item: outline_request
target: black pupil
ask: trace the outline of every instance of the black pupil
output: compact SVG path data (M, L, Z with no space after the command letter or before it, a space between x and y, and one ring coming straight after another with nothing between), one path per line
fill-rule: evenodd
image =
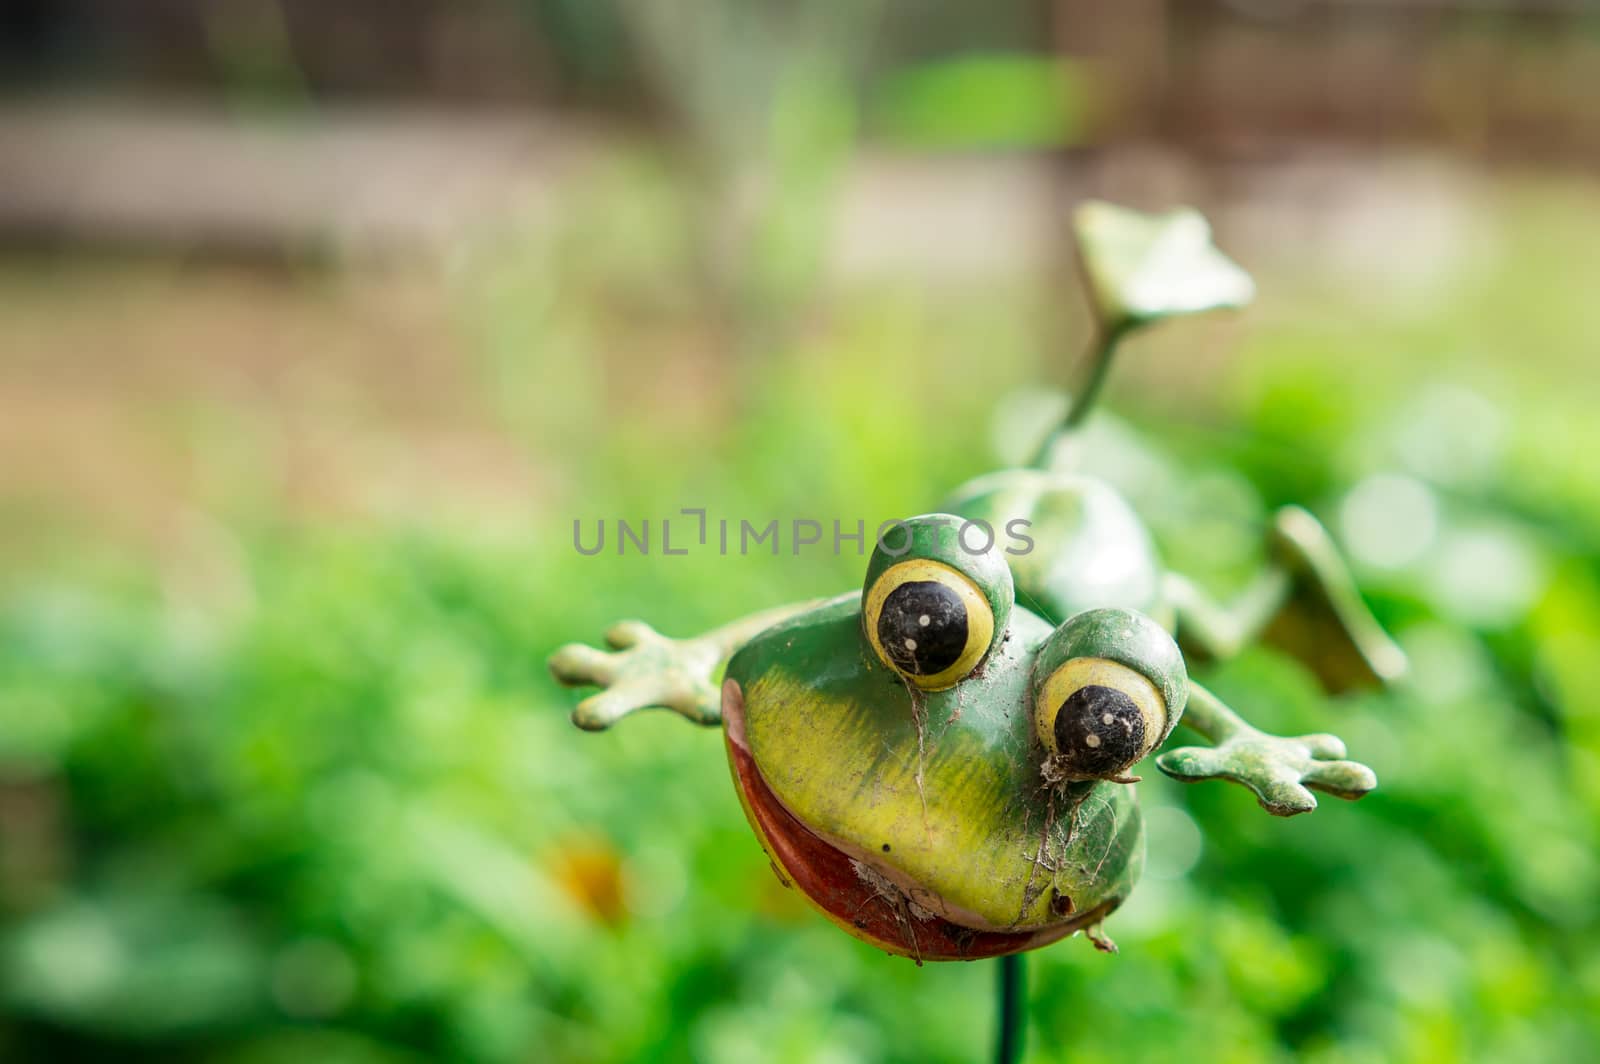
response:
M968 639L968 623L964 602L954 590L937 581L911 581L896 587L884 600L877 625L878 639L890 661L902 672L924 676L940 673L956 663L965 651Z
M1120 774L1138 760L1141 755L1145 736L1144 714L1127 694L1114 688L1098 685L1087 685L1074 692L1061 705L1055 718L1054 731L1058 750L1075 772L1087 776L1108 776Z

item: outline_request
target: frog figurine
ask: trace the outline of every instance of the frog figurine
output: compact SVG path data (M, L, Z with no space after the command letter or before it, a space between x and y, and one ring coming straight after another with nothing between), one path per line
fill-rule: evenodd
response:
M1229 779L1250 788L1267 812L1284 817L1315 809L1313 789L1354 800L1376 787L1375 775L1330 734L1276 737L1257 730L1191 677L1185 661L1225 658L1260 637L1307 661L1331 691L1395 680L1406 661L1366 608L1324 528L1304 509L1286 507L1271 522L1267 567L1233 604L1217 604L1179 574L1163 572L1146 529L1127 501L1084 466L1080 431L1118 343L1128 333L1167 316L1242 305L1254 294L1249 277L1213 247L1207 222L1190 209L1155 217L1094 202L1079 208L1074 224L1098 328L1089 381L1030 467L992 473L957 489L938 511L896 523L879 536L859 592L763 612L691 639L667 639L640 621L623 621L606 634L611 652L573 643L556 652L549 665L561 684L604 688L578 704L572 718L581 729L603 730L634 711L661 706L702 725L719 725L744 812L778 876L846 932L885 950L923 961L1002 956L1040 947L1082 930L1100 949L1115 950L1100 924L1127 898L1142 869L1145 839L1131 771L1181 724L1213 744L1175 748L1157 757L1158 768L1178 780ZM1036 549L1001 548L991 531L1022 517Z

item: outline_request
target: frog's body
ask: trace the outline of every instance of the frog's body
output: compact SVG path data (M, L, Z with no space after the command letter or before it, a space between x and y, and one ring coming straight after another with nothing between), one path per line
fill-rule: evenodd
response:
M1207 657L1224 657L1258 636L1273 636L1311 664L1334 689L1347 679L1392 679L1404 661L1362 604L1320 524L1297 507L1280 510L1270 531L1270 564L1232 608L1217 608L1180 576L1163 572L1145 525L1118 492L1088 473L1054 468L1055 443L1070 442L1120 334L1157 316L1239 301L1236 269L1210 251L1199 216L1181 215L1147 232L1148 219L1089 219L1118 239L1087 257L1106 339L1087 394L1040 453L1039 468L1004 470L963 485L938 512L906 520L900 548L879 540L860 592L760 614L691 640L668 640L639 622L623 622L606 635L614 654L571 644L551 659L558 680L606 688L577 706L574 722L598 730L639 709L664 706L702 724L721 724L740 802L779 875L844 929L887 950L926 960L1014 954L1084 929L1102 946L1097 924L1127 898L1142 868L1144 839L1129 769L1161 745L1180 720L1217 745L1166 751L1156 762L1183 781L1227 777L1251 788L1268 811L1286 816L1316 807L1308 787L1355 799L1376 785L1370 769L1344 759L1343 743L1327 734L1284 739L1257 732L1191 678L1176 639ZM1149 256L1196 255L1198 287L1179 289L1167 312L1142 274L1118 283L1145 303L1116 304L1101 290ZM1025 532L1027 547L1000 548L978 523L995 532ZM1151 274L1170 284L1170 261Z
M1107 483L1085 474L1014 468L986 475L959 487L939 509L1000 529L1019 517L1030 522L1027 532L1036 549L1007 555L1020 605L1058 621L1089 609L1111 607L1138 610L1172 627L1171 610L1163 603L1161 571L1153 542L1142 520L1124 498Z
M1042 778L1028 690L1033 653L1054 628L1027 610L1013 611L1009 632L983 666L983 674L944 691L921 693L862 647L860 595L852 594L823 604L754 637L729 663L722 697L730 760L749 818L784 878L801 884L829 917L886 949L927 959L983 956L1043 944L1101 918L1127 896L1143 862L1142 827L1132 788L1107 781L1078 784L1075 794L1059 794ZM794 860L791 827L770 799L848 860L817 877L815 853Z

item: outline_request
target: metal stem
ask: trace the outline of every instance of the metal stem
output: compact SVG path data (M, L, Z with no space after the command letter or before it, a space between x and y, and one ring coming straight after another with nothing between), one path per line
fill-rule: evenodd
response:
M997 1023L998 1027L996 1057L997 1064L1014 1064L1021 1059L1025 1033L1024 955L1019 953L1004 956L999 959L998 1008Z
M1064 430L1071 430L1081 425L1094 405L1104 384L1116 350L1124 331L1120 328L1108 329L1102 326L1097 331L1095 350L1088 380L1077 396L1073 396L1073 405L1063 424Z
M1111 327L1098 326L1091 342L1090 364L1087 378L1083 385L1070 399L1069 408L1061 423L1050 432L1041 445L1032 462L1033 468L1046 468L1057 441L1080 428L1095 405L1106 379L1119 343L1131 327L1125 324Z

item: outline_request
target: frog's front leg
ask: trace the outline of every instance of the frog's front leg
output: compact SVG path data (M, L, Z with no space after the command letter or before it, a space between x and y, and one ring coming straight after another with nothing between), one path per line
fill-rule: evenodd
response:
M1309 512L1295 505L1278 510L1269 533L1267 566L1230 606L1218 605L1183 575L1168 574L1163 591L1175 614L1177 635L1187 654L1218 659L1231 657L1258 638L1281 648L1308 664L1330 691L1392 683L1406 669L1405 655L1373 618L1329 534Z
M648 708L666 708L696 723L715 727L722 720L720 691L715 681L716 672L740 646L762 631L814 605L810 602L771 609L740 619L696 637L680 639L667 638L642 621L628 620L613 625L604 635L611 652L576 643L561 646L548 661L555 680L568 687L597 686L604 689L580 702L572 713L573 723L586 730L603 730L629 714Z
M1377 779L1370 767L1345 759L1345 744L1331 734L1314 734L1285 738L1262 732L1247 723L1211 692L1191 680L1188 700L1181 722L1216 744L1212 747L1183 747L1161 754L1156 763L1165 774L1185 782L1224 778L1249 786L1265 810L1280 817L1311 811L1318 805L1311 789L1354 800L1376 788Z

